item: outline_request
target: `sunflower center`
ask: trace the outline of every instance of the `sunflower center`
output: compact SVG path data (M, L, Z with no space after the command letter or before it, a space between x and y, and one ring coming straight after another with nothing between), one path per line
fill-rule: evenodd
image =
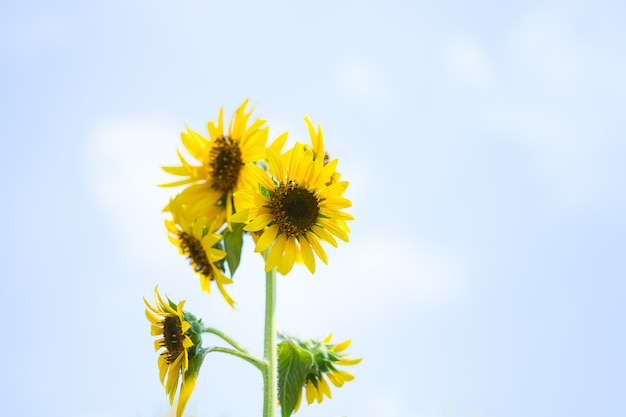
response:
M243 164L241 150L236 142L228 137L221 136L215 140L209 156L209 166L211 173L212 184L211 185L213 189L218 190L224 193L227 193L233 190L237 182L241 168Z
M204 248L199 240L193 236L184 231L179 234L180 247L185 256L189 259L190 263L195 271L212 280L214 279L213 274L213 270Z
M274 219L281 232L285 233L289 236L300 236L307 232L317 221L319 214L319 200L314 192L299 186L293 181L286 184L281 184L271 197L270 205Z
M165 339L164 344L167 350L162 353L167 356L166 360L168 364L171 364L184 350L183 342L184 338L181 321L178 317L170 316L164 318L164 325L163 334Z

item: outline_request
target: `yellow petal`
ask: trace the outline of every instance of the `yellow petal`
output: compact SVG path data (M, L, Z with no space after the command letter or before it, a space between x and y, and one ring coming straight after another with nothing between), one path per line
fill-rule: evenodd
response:
M337 247L338 245L336 239L327 231L320 227L316 225L315 224L312 228L313 233L319 237L321 239L331 244L332 246Z
M288 132L285 132L281 134L270 144L269 149L273 152L279 155L286 142L288 137Z
M317 393L316 389L311 382L307 382L306 389L306 396L307 402L310 406L313 403Z
M268 173L256 165L252 164L247 164L246 167L251 175L252 174L259 184L268 190L272 191L276 189L276 187L274 183L269 176Z
M289 163L288 172L288 176L290 181L294 179L297 183L302 184L304 179L301 174L300 166L305 156L304 147L301 143L296 143L292 151Z
M290 272L293 267L297 253L300 251L295 241L295 238L291 237L287 239L283 258L278 262L277 269L281 274L286 275Z
M345 371L340 370L335 372L341 375L340 376L343 380L348 382L354 380L354 376L351 374Z
M185 132L181 132L181 139L184 146L187 151L197 160L206 163L206 157L209 153L208 151L209 145L208 141L204 137L198 133L192 130L187 127Z
M163 327L157 326L155 325L151 325L151 336L154 336L163 335L164 330Z
M340 360L336 362L339 365L349 365L347 366L355 365L361 362L362 360L362 358L351 359L345 358L341 358Z
M180 391L176 412L176 417L182 417L184 410L189 399L195 387L197 379L197 374L187 374L183 379L181 386Z
M351 343L351 340L349 339L342 342L340 343L331 348L330 350L334 352L339 352L344 350L348 348Z
M270 170L275 177L279 183L284 183L286 180L286 175L285 168L278 152L276 152L272 149L267 149L267 156L270 166Z
M317 178L312 179L312 187L318 190L322 190L326 187L326 183L328 183L335 172L338 161L339 160L335 159L323 166Z
M162 320L156 317L152 312L155 312L160 313L147 303L147 302L144 297L144 301L146 304L150 309L149 310L147 309L145 310L145 314L148 320L153 324L161 323Z
M316 156L324 157L324 148L323 137L318 136L316 132L313 124L307 116L302 119L306 122L310 138L311 138L312 146ZM318 128L321 136L321 128L318 124Z
M285 247L286 241L285 234L281 234L275 241L270 251L266 261L265 271L268 272L276 266L281 258L282 258Z
M274 220L274 216L270 214L261 214L255 218L249 224L244 227L244 230L249 231L258 231L264 228L268 224Z
M345 231L338 227L334 222L326 220L327 219L320 219L319 223L323 228L327 230L335 236L342 240L346 242L349 242L349 238L347 234Z
M255 252L264 252L273 242L278 234L279 228L277 224L275 224L266 229L256 243Z
M209 133L211 139L213 140L221 136L223 136L223 107L221 107L218 116L218 121L217 125L212 121L207 122L207 129Z
M154 344L155 351L157 351L163 347L165 339L163 338L159 338L161 339L156 339L153 344Z
M337 387L342 387L344 383L343 379L342 379L335 373L331 371L326 375L331 382L332 383Z
M169 365L167 363L166 357L164 354L160 354L158 358L159 377L160 377L161 384L164 385L165 375L169 369Z
M328 209L334 210L338 210L350 207L352 206L352 202L345 198L338 196L332 196L334 197L327 198L322 201L321 206ZM319 195L321 193L318 193L318 197Z
M224 284L228 282L232 282L232 280L231 280L226 277L219 271L218 272L218 276L216 279L216 281L218 288L224 299L232 308L235 308L235 302L226 291L224 287ZM223 279L226 278L226 280Z
M321 260L326 264L328 264L328 259L326 254L323 248L315 236L310 236L309 238L309 242L312 248L320 259Z
M349 181L342 181L329 185L331 186L325 187L318 192L319 197L323 199L331 198L337 196L341 196L345 192L349 185Z
M331 399L332 397L331 391L326 381L323 377L321 377L318 383L320 391L328 398Z
M304 238L300 238L299 242L301 250L302 259L305 265L310 272L314 274L316 269L315 260L311 247L307 240Z
M186 349L192 347L194 344L190 337L186 335L185 336L183 340L183 347Z

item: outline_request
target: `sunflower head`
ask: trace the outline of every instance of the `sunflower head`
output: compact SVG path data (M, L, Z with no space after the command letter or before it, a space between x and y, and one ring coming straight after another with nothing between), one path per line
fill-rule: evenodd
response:
M207 122L208 138L188 128L180 135L184 148L197 162L190 162L178 152L181 166L166 166L162 168L168 173L180 177L178 181L162 184L164 186L187 186L179 195L188 206L211 210L217 207L222 210L226 219L230 219L234 210L232 200L233 192L254 187L254 183L245 169L245 165L259 162L265 158L265 151L268 135L268 127L264 126L266 122L259 118L251 121L252 110L246 111L248 99L235 112L226 131L223 120L223 107L219 112L217 122L211 121Z
M183 311L185 300L176 304L169 300L165 301L155 287L154 296L155 302L152 306L144 297L144 302L146 306L146 316L151 324L151 335L160 337L154 341L155 351L161 350L158 359L159 374L161 382L164 386L171 405L179 387L179 380L182 375L179 403L180 412L176 415L180 417L193 388L198 371L205 353L201 345L201 338L202 326L199 320L190 313Z
M295 403L283 404L283 406L292 406L294 411L298 411L304 390L307 402L310 406L314 401L321 403L324 397L331 398L332 394L327 379L336 387L341 387L346 382L354 379L353 375L338 368L339 366L354 365L360 363L362 359L347 359L345 351L352 341L347 340L338 344L331 344L332 335L322 340L302 340L292 337L281 335L282 340L279 346L279 352L283 351L298 352L284 355L283 360L291 364L295 368L294 363L298 365L305 365L306 371L300 374L302 385L296 388ZM285 378L289 377L297 379L296 375L279 374L279 378ZM280 400L287 402L289 397L285 396ZM281 357L279 353L279 369Z
M347 242L349 229L346 222L354 217L342 210L351 206L351 202L342 195L350 184L346 181L336 182L331 181L336 172L337 160L327 161L321 156L316 156L312 148L297 142L294 147L283 154L278 154L271 149L267 150L269 165L268 172L255 165L246 167L259 185L256 190L243 190L235 194L238 211L233 217L231 221L247 223L243 230L262 233L256 242L255 252L264 252L269 249L266 259L266 272L275 267L283 276L290 271L296 261L304 263L311 273L315 272L315 255L327 264L327 257L320 240L337 247L336 237Z
M226 253L221 248L221 235L214 233L219 223L214 219L210 223L207 217L195 217L190 216L188 208L178 197L170 201L168 209L172 216L170 220L165 220L169 241L179 249L179 253L187 258L194 272L199 276L201 289L210 294L211 282L215 282L220 292L229 305L234 306L234 302L223 286L233 283L231 279L226 277L222 271L223 263Z

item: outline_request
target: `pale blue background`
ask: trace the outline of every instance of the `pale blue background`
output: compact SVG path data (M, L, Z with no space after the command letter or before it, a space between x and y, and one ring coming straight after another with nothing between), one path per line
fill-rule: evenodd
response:
M339 158L355 217L351 243L329 250L330 265L312 276L302 269L279 281L279 325L304 336L321 337L332 331L338 341L352 337L351 356L366 358L353 372L357 380L333 391L334 399L299 411L297 416L408 417L626 416L626 283L626 116L626 8L623 2L559 1L498 2L266 1L126 1L2 2L0 17L0 116L3 240L0 262L3 314L1 416L154 417L170 412L158 375L141 296L151 296L155 283L173 299L187 298L187 307L259 354L262 349L263 267L247 241L242 269L231 292L239 304L236 314L217 295L203 296L185 261L167 241L160 210L171 194L153 185L168 179L158 166L176 162L175 151L184 125L202 132L223 104L228 116L247 96L257 105L255 113L269 121L272 137L289 128L293 139L306 140L304 114L323 125L329 154ZM187 411L194 416L260 416L262 398L260 374L246 364L220 354L209 356Z

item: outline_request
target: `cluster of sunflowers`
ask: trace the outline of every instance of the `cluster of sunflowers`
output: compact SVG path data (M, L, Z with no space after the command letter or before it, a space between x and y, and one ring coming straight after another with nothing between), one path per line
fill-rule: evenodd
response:
M280 404L282 417L288 417L299 408L304 390L308 404L332 397L327 380L337 387L354 378L336 366L356 365L361 359L347 359L344 352L350 341L332 345L330 336L323 340L300 340L292 336L279 335L275 328L274 314L276 298L275 271L287 275L296 263L302 264L313 274L316 269L316 257L328 264L327 256L321 241L337 247L337 239L347 242L350 230L347 221L354 218L342 210L352 205L343 195L349 183L342 180L337 170L337 159L331 160L325 150L322 130L305 117L311 144L297 143L286 151L287 133L280 134L268 147L269 129L259 117L251 122L251 111L246 113L247 99L233 115L226 135L221 108L216 122L207 122L208 138L188 128L181 135L183 147L197 162L191 163L178 151L181 166L165 166L163 170L181 179L162 186L184 188L164 207L170 218L165 221L169 239L187 259L200 280L200 288L209 294L213 281L223 298L232 308L236 304L227 291L240 262L244 235L249 234L254 241L255 249L265 260L266 286L265 358L256 358L220 330L205 326L202 321L183 309L185 301L175 303L162 297L156 288L154 306L146 301L146 315L151 324L151 335L160 337L155 342L155 350L162 350L158 358L160 378L172 405L178 391L177 417L181 417L192 391L205 356L211 352L223 352L246 360L261 370L265 383L264 417L276 416L276 404ZM202 347L202 333L213 333L231 347Z

